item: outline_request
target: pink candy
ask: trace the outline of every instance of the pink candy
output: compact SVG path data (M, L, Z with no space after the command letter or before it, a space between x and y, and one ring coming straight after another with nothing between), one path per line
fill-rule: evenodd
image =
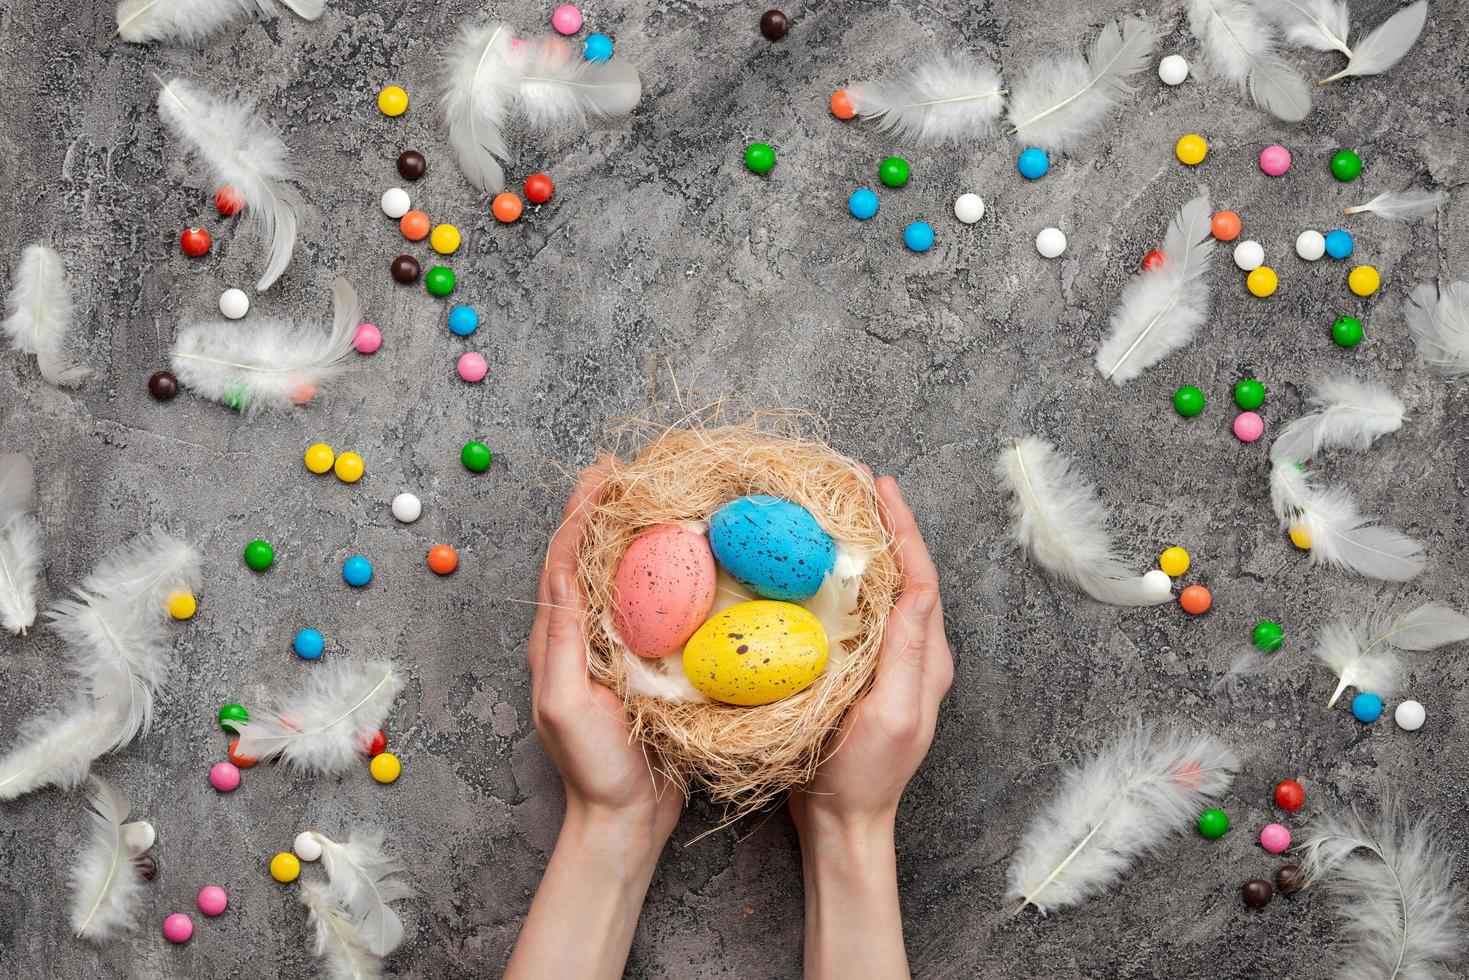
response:
M552 15L552 26L559 34L568 36L577 33L583 25L583 15L575 5L565 4L556 8Z
M188 915L181 913L175 913L166 917L163 922L162 930L164 937L169 941L176 944L187 942L191 937L193 932L193 922Z
M1239 414L1233 424L1233 432L1240 441L1247 442L1254 442L1260 438L1264 430L1264 421L1257 413L1247 411Z
M223 888L215 885L208 885L201 889L197 897L197 903L200 910L206 916L215 917L223 913L227 907L228 899L227 894Z
M1276 144L1267 147L1262 150L1259 159L1260 169L1269 176L1276 177L1281 176L1289 170L1292 160L1290 152L1283 146Z
M1282 853L1289 847L1291 839L1290 831L1280 823L1270 823L1263 828L1260 834L1260 844L1268 852L1274 854Z
M464 380L471 383L480 382L486 376L488 369L487 362L483 355L476 352L469 352L459 358L456 365L459 376Z
M353 344L356 350L364 354L374 353L381 346L382 338L380 329L371 323L360 323L357 328L354 337Z
M241 782L240 770L233 763L222 761L213 765L210 771L209 777L211 785L220 793L227 793L237 789Z

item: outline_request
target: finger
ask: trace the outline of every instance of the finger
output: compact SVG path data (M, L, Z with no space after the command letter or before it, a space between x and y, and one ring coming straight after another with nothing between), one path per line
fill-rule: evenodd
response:
M909 711L920 711L924 702L924 661L928 638L927 624L937 604L937 592L931 589L920 588L905 591L889 613L871 694Z
M585 690L588 677L587 656L583 628L586 601L572 574L563 570L552 570L549 586L547 636L542 667L542 691L549 697L565 696L568 691Z

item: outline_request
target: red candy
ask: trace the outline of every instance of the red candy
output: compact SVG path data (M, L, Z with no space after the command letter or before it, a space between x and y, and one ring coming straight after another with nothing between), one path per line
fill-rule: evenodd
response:
M1152 271L1161 267L1165 261L1165 254L1160 250L1154 249L1147 253L1142 264L1142 268L1146 271Z
M1305 798L1303 787L1297 782L1293 780L1286 780L1279 783L1274 789L1274 798L1277 805L1282 809L1289 812L1297 812L1303 807Z
M180 243L183 252L190 257L200 257L207 253L211 247L212 241L210 234L204 228L192 227L185 229L181 236Z
M216 191L214 202L219 215L226 217L232 216L240 211L243 206L243 197L236 189L228 186L223 186Z
M246 769L255 765L258 760L247 756L240 755L237 750L239 740L235 739L230 744L228 750L228 756L231 762L237 767L241 769Z
M554 185L550 177L542 173L536 173L527 177L524 186L525 198L530 202L536 204L542 204L550 199L554 191Z
M363 751L371 757L381 754L386 750L386 738L385 734L382 730L378 730L369 742L362 743Z

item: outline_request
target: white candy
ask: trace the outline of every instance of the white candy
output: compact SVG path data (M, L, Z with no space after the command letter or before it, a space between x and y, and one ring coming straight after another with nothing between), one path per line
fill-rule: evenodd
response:
M1037 250L1043 257L1050 258L1059 257L1066 249L1068 243L1065 235L1059 228L1049 227L1042 230L1037 236L1035 246Z
M121 825L121 839L125 852L132 856L139 856L151 848L156 840L156 832L152 825L145 821L138 821Z
M221 314L230 319L239 319L245 316L249 309L249 298L245 292L237 288L230 288L221 293L218 304Z
M388 217L396 219L403 217L411 207L411 201L407 191L401 188L391 188L382 195L381 204L382 210Z
M1149 589L1159 592L1171 592L1171 580L1167 574L1160 569L1152 569L1144 574L1143 580Z
M394 517L402 523L412 523L420 517L422 509L421 502L413 493L403 492L395 496L391 504L391 510Z
M1403 731L1416 731L1422 727L1426 719L1426 712L1422 704L1415 700L1408 700L1399 704L1395 710L1394 717L1397 724Z
M314 862L320 858L323 850L322 846L310 831L303 831L294 838L293 845L293 850L299 859L306 862Z
M1187 61L1181 56L1175 54L1166 56L1159 62L1158 73L1160 80L1167 85L1174 86L1182 84L1188 76L1189 68Z
M1259 242L1252 240L1245 240L1238 243L1233 250L1233 260L1239 269L1246 272L1251 271L1263 265L1264 259L1264 252L1263 247Z
M1324 237L1320 232L1313 230L1308 230L1300 233L1295 242L1295 249L1300 258L1309 261L1319 260L1325 253L1325 242Z
M959 196L954 202L954 213L957 219L966 224L973 224L981 220L984 214L985 206L981 197L973 193L966 193Z

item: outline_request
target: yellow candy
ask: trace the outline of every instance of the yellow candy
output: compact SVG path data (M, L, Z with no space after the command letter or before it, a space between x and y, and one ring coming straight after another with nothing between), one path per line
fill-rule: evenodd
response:
M767 704L794 694L810 686L823 673L828 657L828 640L820 621L807 609L789 602L759 600L739 603L711 617L686 643L682 657L684 674L695 688L716 701L747 706Z
M391 85L384 88L378 93L377 102L379 108L382 113L390 117L395 117L404 113L408 107L408 95L404 89L395 85Z
M1202 137L1196 134L1187 134L1178 140L1175 149L1176 156L1184 164L1194 166L1202 162L1206 157L1208 150L1208 145Z
M332 468L334 460L334 453L330 446L322 443L317 443L308 447L304 456L304 462L309 471L316 474L323 474Z
M294 854L287 852L276 853L270 863L270 873L275 880L282 883L290 883L298 877L301 869L299 860Z
M175 620L187 620L195 614L197 606L196 598L190 593L183 591L177 591L170 594L167 600L166 606L168 614Z
M458 229L450 224L440 224L433 228L430 237L431 247L440 254L450 254L457 250L461 242L461 235Z
M399 776L401 769L401 764L397 757L391 753L382 752L372 758L370 765L370 773L377 782L387 784L394 782Z
M1349 274L1348 281L1349 288L1355 295L1364 297L1370 295L1377 290L1380 284L1380 275L1374 267L1367 265L1354 267Z
M1177 577L1187 573L1191 563L1190 557L1186 550L1175 546L1167 548L1159 557L1159 568L1170 577Z
M1309 534L1305 527L1299 524L1294 524L1289 530L1289 537L1294 546L1302 550L1309 550L1311 547L1311 539Z
M351 452L344 452L337 456L333 468L337 477L344 482L353 483L360 479L364 471L364 462L358 454Z
M1265 266L1259 266L1248 274L1246 286L1249 292L1255 296L1263 298L1271 295L1276 291L1278 284L1278 277L1274 270Z

